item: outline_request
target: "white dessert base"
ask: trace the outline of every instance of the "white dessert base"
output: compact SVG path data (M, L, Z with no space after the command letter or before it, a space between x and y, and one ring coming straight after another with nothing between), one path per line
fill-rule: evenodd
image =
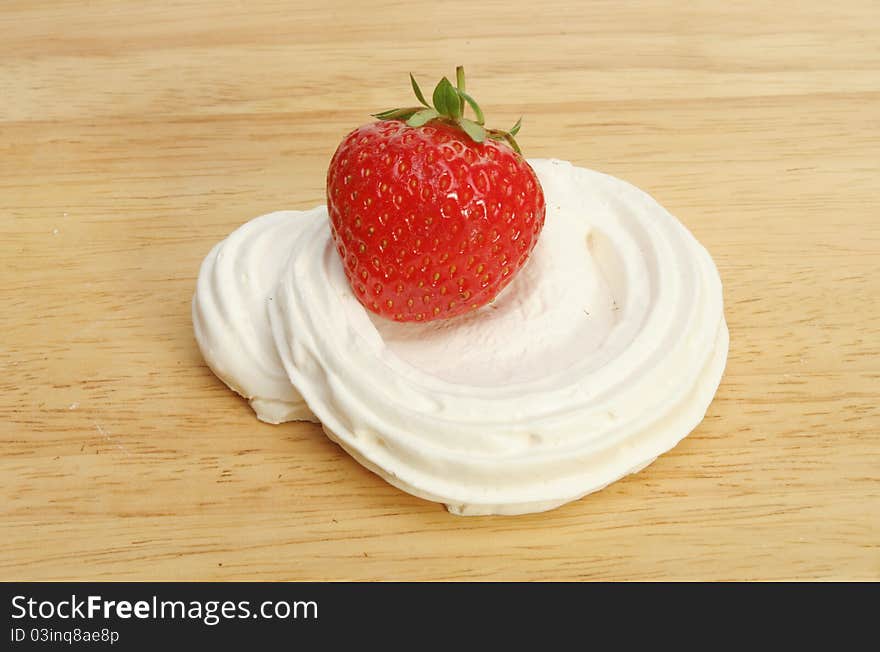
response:
M307 418L322 422L325 433L362 464L399 488L422 498L443 503L454 514L517 514L550 510L641 469L676 444L701 422L720 382L728 351L728 332L723 317L720 279L710 257L684 227L644 192L620 180L559 161L531 160L544 188L548 209L545 229L529 263L492 305L455 319L423 324L397 324L368 313L353 296L333 246L324 206L305 212L275 212L244 225L214 249L203 264L192 309L196 335L208 364L227 385L248 398L260 418L270 422Z

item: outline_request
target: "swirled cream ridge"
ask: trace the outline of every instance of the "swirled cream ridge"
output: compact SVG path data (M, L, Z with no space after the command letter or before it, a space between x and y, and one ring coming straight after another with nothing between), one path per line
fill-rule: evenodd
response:
M543 186L547 204L546 225L531 259L495 302L461 318L424 323L397 324L369 314L352 294L332 242L324 207L283 217L264 216L245 225L219 246L233 268L262 278L258 292L244 288L241 273L218 277L209 257L203 265L193 306L197 338L211 368L242 395L294 405L303 400L328 435L362 464L406 492L444 504L455 514L514 514L546 510L578 498L643 467L674 446L702 420L720 382L729 346L719 275L708 253L676 219L645 193L621 180L556 160L530 160ZM279 416L299 418L297 409ZM224 311L204 307L223 303Z
M274 344L266 312L268 295L273 291L293 243L302 227L326 217L326 212L319 207L310 211L277 211L254 219L239 228L214 247L202 263L192 304L192 317L195 335L205 361L215 374L234 391L247 399L260 420L275 424L292 420L317 420L287 377Z

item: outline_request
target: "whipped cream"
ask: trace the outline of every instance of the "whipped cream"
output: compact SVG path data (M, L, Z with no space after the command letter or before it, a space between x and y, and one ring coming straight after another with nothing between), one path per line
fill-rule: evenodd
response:
M685 228L648 195L621 180L556 160L531 160L545 193L547 212L544 230L529 262L494 303L456 319L399 325L368 313L353 296L332 243L324 206L305 213L277 212L248 223L215 248L203 265L193 306L197 338L211 368L231 387L248 398L263 420L308 417L303 399L329 436L365 466L406 492L442 503L455 514L514 514L546 510L580 497L640 469L675 445L701 421L720 381L727 355L728 334L723 314L720 278L710 257Z
M214 373L233 390L248 399L258 418L272 424L293 420L317 421L300 395L290 382L283 368L270 329L266 310L268 294L274 290L294 242L304 227L315 222L326 221L327 215L322 206L308 211L278 211L251 220L215 246L202 263L192 304L192 317L196 339L205 360Z

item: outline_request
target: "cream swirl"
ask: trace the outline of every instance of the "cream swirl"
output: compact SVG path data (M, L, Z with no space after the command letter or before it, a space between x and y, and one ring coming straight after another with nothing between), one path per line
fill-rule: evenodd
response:
M295 239L305 225L326 221L326 211L318 207L309 211L280 211L261 216L243 225L214 247L202 263L192 304L192 317L196 339L205 360L214 373L232 389L247 399L261 420L272 423L294 420L316 420L302 398L287 378L275 347L266 313L267 297L274 288Z
M288 263L268 304L271 329L284 370L329 435L360 462L406 492L442 503L457 514L512 514L547 510L596 490L644 466L674 446L701 421L721 379L728 347L720 280L710 256L690 233L647 194L620 180L557 160L532 160L548 201L545 229L529 263L495 302L470 315L448 321L400 325L369 316L350 290L324 218L291 222Z

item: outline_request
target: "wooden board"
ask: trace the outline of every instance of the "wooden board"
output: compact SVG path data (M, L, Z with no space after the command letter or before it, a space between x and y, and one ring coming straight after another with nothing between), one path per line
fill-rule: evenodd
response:
M0 8L0 418L3 538L0 579L808 579L880 579L880 221L877 204L880 193L880 13L875 2L513 2L253 2L5 1ZM732 348L725 379L704 423L678 447L639 474L551 513L512 518L462 518L394 489L352 461L312 424L264 425L205 368L192 336L189 304L199 264L212 245L245 220L272 210L322 204L325 168L339 139L375 111L410 101L409 70L426 85L466 63L470 87L495 125L509 125L525 114L520 141L528 156L563 158L625 178L647 190L682 220L715 256L723 281Z

